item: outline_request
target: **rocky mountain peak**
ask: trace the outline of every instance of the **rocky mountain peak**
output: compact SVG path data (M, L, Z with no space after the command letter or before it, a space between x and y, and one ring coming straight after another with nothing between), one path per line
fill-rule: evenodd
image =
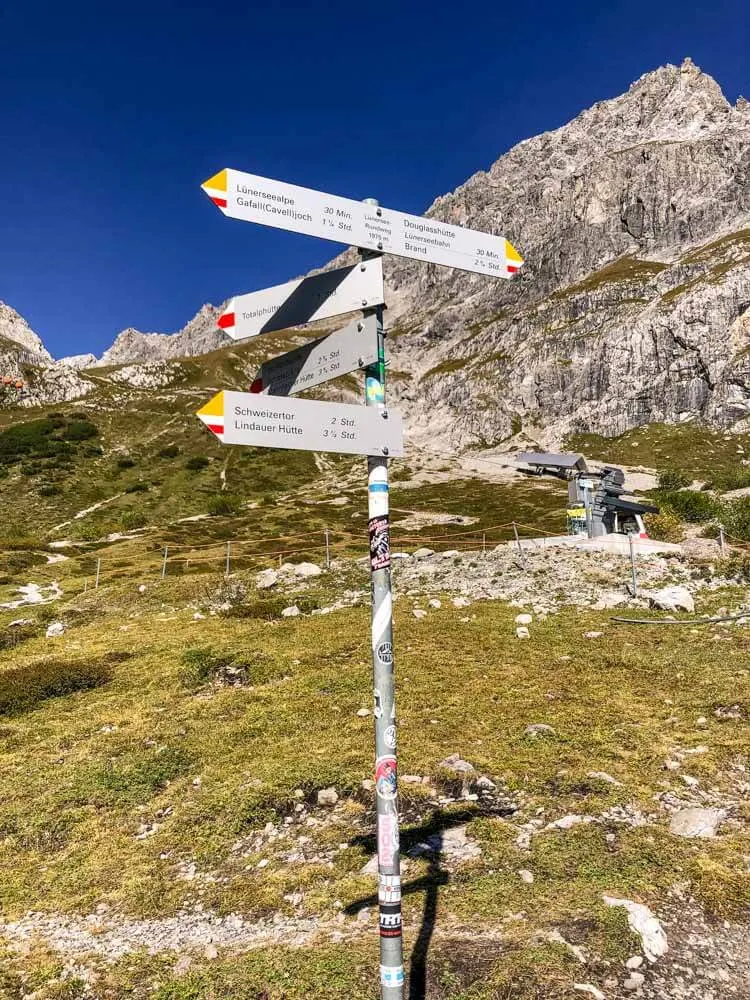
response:
M38 356L41 361L52 361L51 356L44 346L40 338L31 328L23 317L14 309L0 300L0 337L12 342L34 355Z

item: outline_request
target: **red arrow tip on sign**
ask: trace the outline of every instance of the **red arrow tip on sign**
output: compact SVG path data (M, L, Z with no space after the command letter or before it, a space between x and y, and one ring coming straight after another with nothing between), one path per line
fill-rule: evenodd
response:
M263 382L262 378L256 378L251 385L249 391L252 393L262 393L263 389Z
M230 328L235 326L235 312L224 312L218 319L218 327L222 329Z

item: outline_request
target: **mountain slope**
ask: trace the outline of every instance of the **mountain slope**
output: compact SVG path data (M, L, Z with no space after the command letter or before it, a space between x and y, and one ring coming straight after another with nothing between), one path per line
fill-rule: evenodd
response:
M0 352L6 352L15 351L17 346L38 358L40 362L52 361L51 356L44 347L40 338L31 328L23 317L10 306L0 300Z
M666 66L642 77L623 95L597 104L563 127L522 142L452 193L436 200L426 215L505 235L523 251L527 264L518 280L503 282L418 262L385 257L389 310L392 399L404 407L411 435L418 443L453 449L504 444L522 429L538 440L559 440L571 431L614 435L649 422L699 420L744 431L750 406L750 105L742 99L732 107L713 80L687 59L680 67ZM111 365L198 355L227 343L214 324L218 309L206 304L178 335L123 331L99 363ZM329 266L352 258L349 250ZM76 390L66 382L66 399Z

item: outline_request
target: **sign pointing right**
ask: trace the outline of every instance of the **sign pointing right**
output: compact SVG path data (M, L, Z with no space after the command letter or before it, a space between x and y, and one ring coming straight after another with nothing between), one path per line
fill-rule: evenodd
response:
M438 220L408 214L231 169L225 168L204 183L201 187L222 212L229 217L352 245L362 248L456 268L501 278L509 278L520 269L524 261L507 239L445 223Z

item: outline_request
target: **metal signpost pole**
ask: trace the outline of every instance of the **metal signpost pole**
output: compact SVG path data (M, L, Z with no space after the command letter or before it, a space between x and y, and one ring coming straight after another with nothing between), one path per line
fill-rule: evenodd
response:
M162 565L161 576L162 581L166 576L168 553L168 545L165 545Z
M368 517L372 597L372 654L374 678L374 716L376 753L375 778L376 796L381 1000L402 1000L404 983L397 783L395 683L392 623L392 600L390 560L388 461L386 457L369 456L368 461ZM377 321L378 362L365 370L365 405L385 410L385 337L383 325L383 307L379 304L374 310ZM363 258L369 253L359 250Z
M98 589L100 577L101 559L102 558L98 558L97 561L96 570L95 585L95 589Z
M633 596L637 598L638 596L638 589L635 558L633 534L629 534L629 544L631 567Z

